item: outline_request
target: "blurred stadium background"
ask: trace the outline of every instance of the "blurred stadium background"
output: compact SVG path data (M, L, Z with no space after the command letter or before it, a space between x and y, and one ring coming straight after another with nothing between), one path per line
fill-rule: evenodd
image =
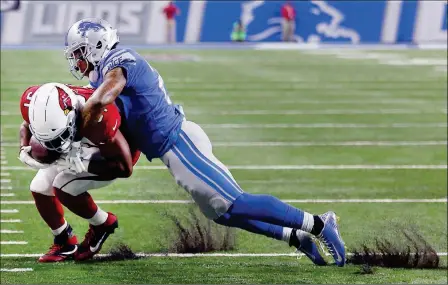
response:
M331 208L341 216L341 230L348 247L353 248L377 235L394 237L394 227L411 226L421 232L442 257L442 265L446 266L447 234L447 1L384 1L290 1L296 10L294 42L282 43L281 1L175 1L180 13L176 18L175 43L167 43L166 19L162 11L169 1L1 1L1 260L1 283L315 283L447 283L446 270L410 270L381 268L369 275L355 275L360 269L352 265L342 269L314 267L304 259L298 260L292 249L278 242L236 231L236 249L194 258L180 258L186 255L159 257L172 243L173 225L163 216L167 211L188 219L188 196L172 182L170 175L158 161L151 163L141 158L132 177L91 193L105 209L113 211L120 217L120 229L107 242L104 253L123 242L146 258L138 260L77 264L70 262L61 266L37 264L36 259L51 243L51 234L35 209L28 188L34 173L18 161L18 128L21 121L18 99L27 86L52 81L85 85L71 77L63 54L64 34L73 22L86 17L103 17L118 29L122 46L134 47L158 69L174 102L183 105L187 118L202 125L212 140L216 154L230 169L243 188L248 192L272 194L308 211L319 213ZM246 30L245 42L231 42L233 25L240 19ZM88 227L84 221L68 213L68 218L80 237Z

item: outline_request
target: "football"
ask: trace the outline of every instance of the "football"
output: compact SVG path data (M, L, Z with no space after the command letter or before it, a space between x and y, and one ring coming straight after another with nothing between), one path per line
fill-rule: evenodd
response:
M59 152L55 151L49 150L42 145L33 135L30 140L29 144L31 147L31 156L36 160L42 163L49 164L53 163L54 162L59 158L61 154Z

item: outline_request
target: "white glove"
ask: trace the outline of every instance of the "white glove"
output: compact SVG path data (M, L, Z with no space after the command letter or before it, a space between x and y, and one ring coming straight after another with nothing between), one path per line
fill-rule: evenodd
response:
M58 167L58 171L65 171L72 174L78 174L83 172L87 172L90 161L82 159L81 154L82 150L80 142L73 142L71 148L66 156L57 161Z
M18 157L20 161L32 168L37 170L42 169L48 168L50 165L51 164L47 164L41 163L36 160L30 155L31 147L32 146L22 146L20 150L19 157Z

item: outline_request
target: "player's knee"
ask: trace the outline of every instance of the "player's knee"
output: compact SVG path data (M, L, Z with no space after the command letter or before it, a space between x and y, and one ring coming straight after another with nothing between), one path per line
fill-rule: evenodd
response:
M46 187L38 182L34 180L33 180L30 185L30 190L31 192L41 194L47 196L54 196L54 195L52 187Z

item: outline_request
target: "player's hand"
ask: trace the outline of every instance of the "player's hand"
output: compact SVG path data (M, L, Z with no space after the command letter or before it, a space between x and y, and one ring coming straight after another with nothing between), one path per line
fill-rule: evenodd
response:
M18 157L21 162L36 170L48 168L50 165L51 164L47 164L41 163L36 160L30 155L31 147L32 146L22 146L20 150L19 157Z
M88 172L88 166L90 161L82 159L82 158L81 154L82 150L80 142L73 142L70 150L66 156L61 158L57 163L58 165L58 171L65 171L74 174L78 174L84 172Z

